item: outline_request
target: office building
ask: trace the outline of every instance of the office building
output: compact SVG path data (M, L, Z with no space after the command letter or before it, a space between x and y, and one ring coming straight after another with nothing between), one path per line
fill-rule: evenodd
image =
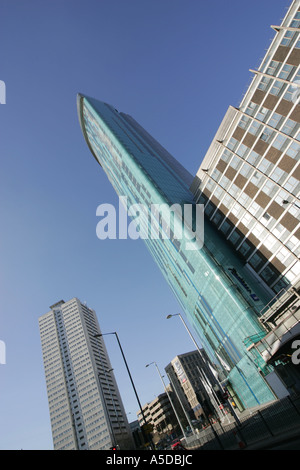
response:
M222 391L219 386L217 378L218 376L217 370L215 370L204 350L202 349L200 354L198 350L178 355L165 367L165 370L171 385L179 401L184 408L186 414L191 420L202 418L213 413L218 417L222 417L221 402L221 397Z
M246 220L241 219L242 227L236 218L237 231L232 236L244 243L242 253L252 257L248 264L226 237L226 223L230 229L229 218L222 229L208 218L202 175L211 174L211 168L204 168L195 178L131 117L117 110L113 106L83 95L78 95L77 102L81 128L91 153L104 170L119 197L131 207L136 203L145 207L138 218L140 234L175 295L189 323L193 328L210 359L220 367L226 375L228 386L244 408L260 405L276 398L276 383L268 379L273 370L262 357L254 360L248 350L250 344L266 336L266 330L259 318L277 291L298 277L297 243L296 208L294 203L299 190L296 181L299 169L297 157L298 113L293 97L284 99L274 115L272 110L279 97L259 88L254 98L254 84L241 112L231 107L219 131L218 140L212 144L236 153L233 166L238 165L249 155L245 171L231 188L229 175L224 175L225 168L217 169L216 178L225 176L229 182L225 189L230 197L237 194L241 185L249 184L246 196L253 197L266 181L267 192L259 191L260 198L248 213L249 225L254 230L253 220L249 218L253 211L260 220L258 228L247 241L242 238ZM298 33L298 1L293 3L284 21L289 25L277 27L281 45L275 40L272 62L268 54L254 80L271 78L278 87L282 84L291 86L290 80L297 81L298 61L298 41L290 49L287 41L296 39L291 33ZM197 226L198 202L205 203L204 246L200 235L192 249L186 238L177 236L177 228L183 224L180 211L174 212L171 224L165 213L155 214L152 207L163 205L192 208L193 219L188 228L188 239ZM271 254L279 242L276 236L281 230L290 238L288 257L282 249L277 261ZM233 118L244 123L232 136L222 131ZM286 192L267 206L265 201L273 197L279 183ZM265 245L254 251L263 240L268 223L274 224ZM246 132L246 127L252 123L259 131ZM275 216L277 205L280 209L282 217L277 221ZM148 236L156 221L156 237ZM275 155L280 155L281 167L276 162ZM222 147L229 137L229 148ZM271 84L263 80L260 88ZM238 146L243 134L247 139ZM240 194L239 201L249 201ZM214 215L222 219L222 212ZM287 87L285 96L292 91ZM234 167L230 175L237 174ZM267 152L272 141L272 151ZM281 269L287 264L288 271ZM274 173L276 179L269 178Z
M165 392L159 395L153 400L142 407L142 412L140 409L137 414L139 424L142 428L145 424L151 429L153 440L156 443L162 436L169 435L175 432L182 434L182 426L186 427L188 423L184 415L179 402L170 385L168 385L167 388L168 393Z
M39 318L39 324L49 407L54 450L105 450L117 445L121 449L133 449L134 445L124 409L104 342L101 333L95 312L77 299L73 298L67 302L61 301L51 306L50 311Z
M238 108L230 106L203 160L192 185L196 202L204 204L206 217L226 239L237 253L247 269L272 296L270 303L262 308L258 315L266 333L248 339L247 344L258 361L260 356L270 364L283 366L279 359L291 357L293 341L299 337L300 301L300 199L300 101L300 1L293 1L280 25L272 25L274 37L258 69L252 71L254 77ZM285 383L291 391L300 379L290 359L285 364L284 377L289 369L292 374Z

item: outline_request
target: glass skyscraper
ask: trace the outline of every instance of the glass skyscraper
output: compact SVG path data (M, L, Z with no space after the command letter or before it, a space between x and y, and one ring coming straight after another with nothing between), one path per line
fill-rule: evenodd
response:
M79 94L77 100L79 118L83 134L92 153L107 175L118 195L127 198L128 207L134 204L142 204L145 209L139 219L140 228L144 235L153 229L153 218L156 224L158 237L146 236L142 237L174 293L184 312L187 320L196 332L202 345L213 362L222 368L227 377L227 385L240 405L245 408L268 402L275 398L263 375L270 372L262 360L258 364L248 353L246 345L250 337L259 337L266 334L258 319L261 309L270 301L270 294L261 288L259 283L244 269L244 265L230 246L207 219L204 225L204 245L190 249L185 239L176 237L176 227L182 223L178 212L174 211L174 216L169 235L165 236L166 227L168 223L163 213L153 217L153 205L190 205L193 209L193 219L192 230L196 225L196 207L190 187L194 177L131 117L116 110L113 106Z

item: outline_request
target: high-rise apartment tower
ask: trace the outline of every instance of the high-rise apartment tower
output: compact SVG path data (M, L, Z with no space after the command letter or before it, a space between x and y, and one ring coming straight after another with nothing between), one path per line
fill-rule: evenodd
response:
M103 339L95 312L77 299L74 298L67 302L61 301L51 306L51 310L39 318L39 324L52 431L54 450L105 450L118 445L120 449L133 449L134 445L124 409Z

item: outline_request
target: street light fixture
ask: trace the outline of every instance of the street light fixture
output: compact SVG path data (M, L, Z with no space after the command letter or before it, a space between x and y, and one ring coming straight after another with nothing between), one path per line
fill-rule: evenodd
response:
M165 391L167 395L173 410L180 427L183 434L185 438L187 437L181 422L179 418L175 408L168 391L166 387L162 376L156 362L152 362L148 364L144 367L148 367L153 364L154 364L156 368L161 380Z
M299 209L300 209L300 205L299 207L295 202L286 200L283 200L282 203L284 205L290 204L294 205Z
M193 435L195 434L195 430L188 414L186 410L176 389L169 374L167 372L167 375L169 379L170 383L179 402L184 413L188 423L190 427L193 434Z
M181 314L177 313L178 314L170 314L165 318L169 319L174 316L179 316L188 333L194 344L204 364L206 364L206 360L203 355L196 341L188 327ZM237 423L240 425L240 422L233 408L228 399L228 404ZM206 383L206 379L202 374L201 370L198 368L200 375L201 381L204 387L204 388L206 392L206 388L204 384ZM216 380L218 385L222 391L224 391L222 385L219 381L217 377L216 376ZM219 413L219 411L217 408L217 413Z

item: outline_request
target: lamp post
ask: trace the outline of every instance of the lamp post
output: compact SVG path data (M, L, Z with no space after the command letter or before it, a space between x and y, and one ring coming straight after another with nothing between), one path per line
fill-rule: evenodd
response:
M290 204L294 205L299 209L300 209L300 205L299 207L295 202L286 200L283 200L282 203L284 205Z
M178 400L184 413L188 423L190 427L193 434L195 434L195 430L193 426L189 416L185 409L185 408L173 382L172 381L170 376L167 372L167 375L171 384L175 394L176 394Z
M139 406L145 425L147 422L137 393L136 388L134 383L128 366L127 361L120 342L117 332L111 332L109 333L100 333L93 336L98 337L100 337L106 335L115 335L116 338L126 367L132 386ZM143 436L145 440L147 443L147 439L143 430L142 428L142 430ZM151 438L150 440L150 444L152 449L154 448Z
M169 319L174 316L179 316L184 326L187 331L197 350L204 364L206 365L206 360L203 356L203 355L196 341L188 327L181 314L177 313L178 314L170 314L165 318ZM233 408L228 399L228 404L234 418L239 425L241 424ZM200 375L201 381L205 389L205 387L206 379L203 377L201 372L199 368L198 368ZM218 385L222 391L224 391L222 385L219 381L217 377L216 376L216 380ZM216 411L219 412L219 410Z
M148 364L144 367L148 367L153 364L154 364L156 368L161 380L165 391L167 395L173 410L180 427L183 434L185 438L187 437L181 422L179 418L177 413L170 396L168 391L166 387L162 376L160 372L156 362L152 362Z

